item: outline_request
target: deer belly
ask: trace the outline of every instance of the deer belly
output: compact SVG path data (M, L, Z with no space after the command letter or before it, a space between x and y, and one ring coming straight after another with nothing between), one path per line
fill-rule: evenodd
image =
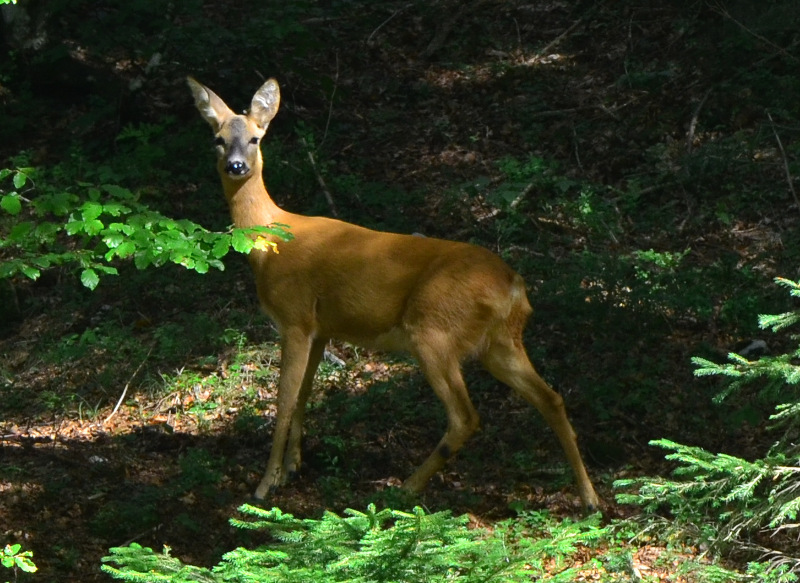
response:
M395 352L407 352L411 350L411 342L406 331L400 328L392 328L387 332L377 335L366 347Z
M326 337L336 340L346 342L363 348L374 349L391 352L410 352L412 344L406 332L400 328L395 327L382 332L378 332L371 330L340 329L334 332L327 330L320 330L320 335Z

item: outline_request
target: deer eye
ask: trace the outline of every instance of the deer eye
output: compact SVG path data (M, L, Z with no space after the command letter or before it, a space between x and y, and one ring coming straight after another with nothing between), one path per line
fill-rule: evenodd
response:
M223 146L225 143L224 138L220 137L222 136L217 136L214 140L214 145L217 146Z
M252 137L250 140L250 144L258 144L259 140L259 138L257 137Z

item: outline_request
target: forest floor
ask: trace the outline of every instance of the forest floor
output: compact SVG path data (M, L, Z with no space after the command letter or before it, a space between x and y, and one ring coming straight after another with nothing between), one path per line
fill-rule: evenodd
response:
M707 91L665 8L633 9L626 15L602 8L581 11L570 2L534 3L477 0L433 3L427 10L410 3L380 3L331 19L311 18L301 23L325 42L304 47L301 75L284 53L276 70L227 55L220 68L186 72L178 60L125 103L126 115L145 122L167 114L187 124L199 121L181 77L189 72L240 106L258 86L224 87L242 71L280 78L285 116L319 129L317 147L327 146L327 157L308 168L308 176L336 195L332 205L316 203L320 213L338 213L374 225L402 225L430 236L487 241L512 262L525 255L560 260L581 250L580 234L568 223L529 223L524 229L552 229L565 234L559 246L506 248L491 204L477 196L464 206L452 203L453 185L500 183L502 161L540 155L561 160L564 179L620 186L646 164L651 145L682 149ZM248 501L265 465L269 447L279 355L274 329L258 311L249 271L240 256L226 259L226 271L202 277L171 266L156 277L125 268L90 294L63 272L15 285L18 317L4 322L0 343L0 511L4 536L34 550L40 570L30 581L107 581L98 566L110 547L135 541L159 549L166 543L181 560L214 565L222 553L251 540L227 524L239 505ZM323 509L363 508L370 501L468 513L476 525L514 516L513 505L549 510L555 516L580 516L580 501L555 439L536 413L471 365L467 367L484 428L419 498L410 500L394 489L433 448L445 427L440 405L411 361L333 344L308 414L303 472L267 502L299 516L319 516ZM722 355L744 337L727 321L686 319L640 326L642 337L615 352L607 345L603 321L570 329L556 300L538 303L528 339L544 377L557 377L609 519L631 516L636 510L615 504L614 479L668 473L662 453L647 446L648 440L669 435L716 450L728 444L735 453L757 453L768 440L759 426L744 423L732 431L694 383L689 359L701 346ZM692 248L699 264L730 255L742 259L776 252L797 220L776 210L728 224L692 224L695 202L678 188L669 205L685 218L650 230L611 234L603 244L610 255L650 248ZM13 146L29 150L46 165L63 154L64 133L92 107L65 91L61 107L41 111L46 125ZM605 406L601 416L580 387L604 382L617 363L627 372L615 379L621 395L654 386L646 410L635 403ZM663 561L664 546L642 544L634 553L635 580L685 581L674 555ZM222 203L191 199L214 163L209 153L187 184L170 183L175 213L225 212ZM649 88L621 82L632 55L640 62L657 60L686 72ZM228 322L247 341L220 348L178 326L202 311L213 325ZM389 201L374 205L382 187L359 194L323 178L358 174L364 185L393 185ZM110 53L94 58L128 82L144 67ZM278 118L268 138L298 148ZM281 203L299 209L307 202L282 184ZM761 262L763 278L778 275L779 265ZM763 172L780 176L778 164ZM600 577L587 569L584 581ZM112 131L106 125L86 133ZM169 340L172 357L162 353ZM157 159L168 171L170 159Z

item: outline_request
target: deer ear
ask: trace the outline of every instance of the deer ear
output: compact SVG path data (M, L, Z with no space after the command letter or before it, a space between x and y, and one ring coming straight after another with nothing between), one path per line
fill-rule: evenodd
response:
M187 77L187 81L195 100L195 104L201 115L212 128L215 133L219 131L224 121L235 114L228 107L221 98L212 91L191 77Z
M265 130L278 111L280 100L280 92L278 84L275 79L268 79L258 90L253 97L250 108L249 115L254 122L261 128Z

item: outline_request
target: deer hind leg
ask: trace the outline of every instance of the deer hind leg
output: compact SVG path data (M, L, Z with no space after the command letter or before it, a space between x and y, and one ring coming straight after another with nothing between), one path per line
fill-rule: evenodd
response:
M418 348L417 355L421 369L445 408L448 423L446 432L432 453L403 484L404 488L413 492L420 492L432 476L442 468L445 464L479 428L479 416L469 397L460 368L460 362L454 351L440 350L430 347L426 349Z
M295 460L299 463L299 445L304 408L299 407L301 399L304 406L307 395L302 396L303 389L309 390L319 361L318 356L315 361L311 356L318 351L317 343L310 334L301 329L283 330L281 342L281 368L279 384L276 422L271 450L266 472L255 493L255 498L262 499L273 489L285 483L287 478L286 467L292 467ZM290 442L292 449L287 457L287 446Z
M530 361L520 339L514 338L514 334L500 337L496 333L491 339L481 359L484 366L493 376L510 387L525 400L539 410L558 438L576 478L579 494L585 507L591 512L599 507L599 499L589 478L578 449L576 435L567 417L562 397L551 388L539 375Z

